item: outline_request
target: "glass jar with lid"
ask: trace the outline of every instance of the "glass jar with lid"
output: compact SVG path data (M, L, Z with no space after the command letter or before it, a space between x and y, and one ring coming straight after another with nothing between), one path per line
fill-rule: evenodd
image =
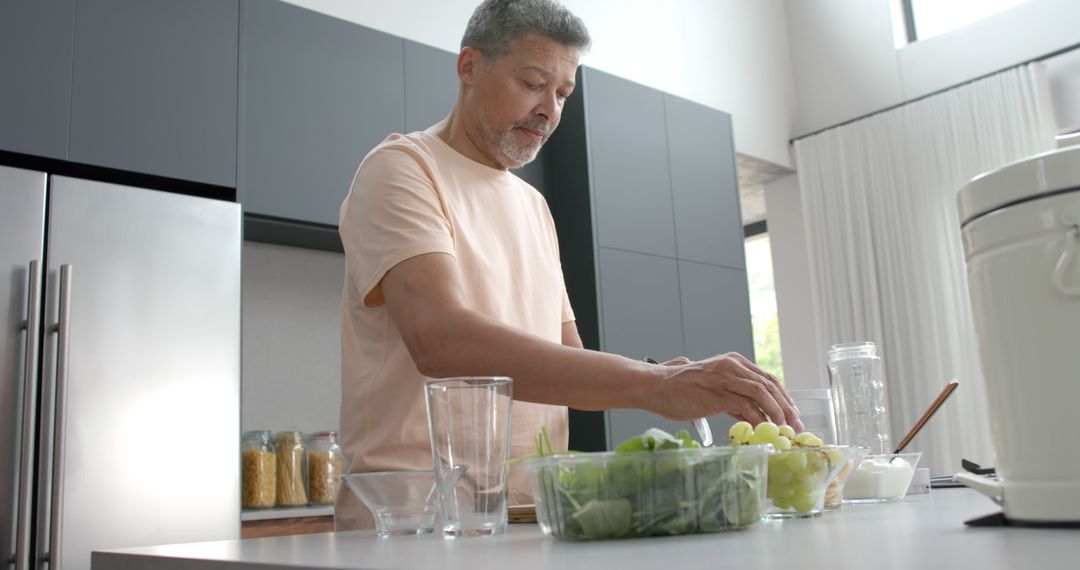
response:
M871 454L892 453L882 362L876 346L872 341L833 345L828 351L828 367L836 422L837 444L869 447Z
M248 431L243 434L241 446L242 479L241 483L242 491L242 509L261 509L275 507L276 499L276 460L270 431Z
M334 503L339 489L342 471L342 451L338 441L338 434L335 430L312 433L308 440L308 463L309 499L311 504L329 505Z
M306 448L302 433L297 431L286 431L277 433L277 505L291 507L306 506L308 502L307 497Z

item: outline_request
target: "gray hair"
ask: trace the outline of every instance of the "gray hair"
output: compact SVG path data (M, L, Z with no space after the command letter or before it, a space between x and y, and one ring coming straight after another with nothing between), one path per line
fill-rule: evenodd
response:
M583 51L587 50L591 42L589 34L582 20L554 0L486 0L477 7L469 21L461 43L461 47L471 47L480 51L489 63L508 53L512 47L514 41L528 34L535 34L552 39L565 46L579 48Z

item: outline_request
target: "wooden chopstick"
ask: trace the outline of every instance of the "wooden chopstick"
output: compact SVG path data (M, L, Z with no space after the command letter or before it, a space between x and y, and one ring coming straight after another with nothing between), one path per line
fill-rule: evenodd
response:
M958 379L953 379L947 384L914 426L905 436L893 453L896 454L900 453L920 431L928 421L937 411L949 396L955 391L958 386Z

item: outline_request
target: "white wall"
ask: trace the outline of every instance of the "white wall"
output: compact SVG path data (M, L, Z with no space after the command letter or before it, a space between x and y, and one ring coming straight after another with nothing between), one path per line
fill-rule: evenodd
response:
M794 72L797 105L794 135L799 136L1009 67L1080 43L1080 3L1075 0L1032 0L958 30L896 49L892 32L890 0L789 0L786 4L792 67Z
M339 428L340 409L340 300L345 264L343 254L247 242L243 245L242 390L242 430L298 430L306 433Z
M658 3L653 0L564 0L564 4L584 20L593 38L593 49L582 61L587 65L733 114L736 151L785 166L791 166L788 148L794 110L794 87L788 50L784 8L781 0L681 0ZM479 0L409 0L394 2L370 0L287 0L291 3L456 53L464 27Z
M1080 48L1045 60L1043 64L1047 85L1055 117L1056 134L1070 132L1080 129ZM1072 138L1072 144L1079 142Z
M797 175L790 175L764 185L766 205L768 212L768 230L771 247L785 381L787 389L817 389L827 387L827 380L820 366L825 349L817 338L810 273L810 267L805 235L802 207Z
M796 95L794 134L811 132L901 102L902 88L893 39L888 0L795 0L786 3L790 48Z

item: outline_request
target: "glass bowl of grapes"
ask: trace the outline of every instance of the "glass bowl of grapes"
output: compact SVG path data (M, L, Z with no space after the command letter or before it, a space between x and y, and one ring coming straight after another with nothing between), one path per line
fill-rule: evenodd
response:
M797 433L789 426L776 424L766 421L753 426L747 422L739 422L730 427L729 438L731 445L770 445L773 451L768 458L767 481L767 506L764 518L775 519L820 517L824 509L826 490L842 467L860 452L856 447L825 445L820 438L809 432Z

